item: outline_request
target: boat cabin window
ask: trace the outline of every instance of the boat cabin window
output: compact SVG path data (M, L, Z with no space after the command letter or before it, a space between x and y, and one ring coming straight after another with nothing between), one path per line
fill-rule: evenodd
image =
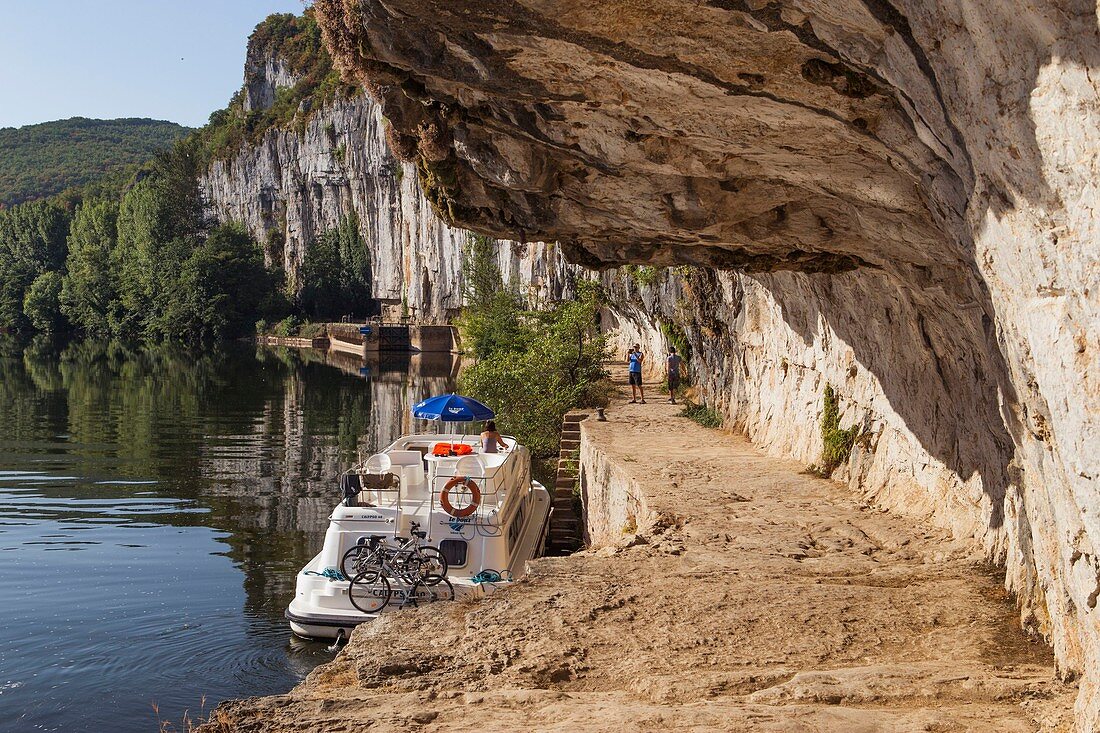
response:
M456 568L463 567L467 561L467 555L468 545L465 540L449 539L443 539L439 544L440 551L446 560L449 567Z

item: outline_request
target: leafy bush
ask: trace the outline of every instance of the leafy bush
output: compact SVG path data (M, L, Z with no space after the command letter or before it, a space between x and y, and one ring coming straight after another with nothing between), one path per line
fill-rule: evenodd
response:
M704 427L717 429L723 426L723 417L715 411L703 405L699 404L688 403L681 412L680 415L689 419Z
M819 470L822 475L827 476L832 474L835 469L848 460L854 443L860 432L860 425L857 424L843 430L839 428L839 408L835 393L831 385L826 383L823 398L823 410L821 422L821 431L823 443L823 448Z
M467 304L459 323L467 350L478 358L460 377L462 392L486 401L497 413L501 429L512 433L539 458L557 453L563 415L574 408L603 404L607 374L602 364L608 355L606 339L598 330L597 317L601 303L595 286L583 284L576 299L547 312L523 311L519 295L502 283L489 240L474 237L470 240L465 276Z
M281 337L291 337L297 335L299 324L299 319L295 316L291 315L276 324L273 330L275 335Z
M626 265L625 270L629 277L641 285L650 286L654 285L659 279L664 268L660 268L649 266Z

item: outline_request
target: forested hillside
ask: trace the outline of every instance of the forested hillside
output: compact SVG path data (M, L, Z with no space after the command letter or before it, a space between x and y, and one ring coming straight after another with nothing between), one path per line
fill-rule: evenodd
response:
M371 266L354 211L316 235L315 243L302 259L300 276L291 284L277 262L266 267L260 245L241 224L216 218L198 182L212 158L228 156L272 127L306 121L316 101L357 92L341 82L321 44L319 30L309 10L301 17L275 14L255 28L253 47L282 58L299 81L291 87L278 89L268 106L245 104L245 90L235 95L226 109L213 113L208 125L193 132L174 124L140 120L99 121L79 119L0 132L0 192L17 178L48 180L52 174L28 158L49 159L57 179L53 193L0 207L0 332L52 332L107 339L192 342L241 336L275 324L277 330L295 329L302 319L324 320L350 313L364 314L371 308ZM110 161L95 176L96 160Z
M137 164L144 163L188 133L189 129L170 122L142 119L96 120L84 118L64 120L20 127L0 129L0 208L53 195L75 186L82 186Z

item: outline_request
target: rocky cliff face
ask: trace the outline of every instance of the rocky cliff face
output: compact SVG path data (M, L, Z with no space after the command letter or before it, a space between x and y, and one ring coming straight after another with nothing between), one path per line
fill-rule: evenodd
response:
M374 293L389 313L398 314L405 310L428 322L444 322L462 306L461 259L468 232L448 226L437 217L418 187L415 166L397 161L386 147L384 122L379 105L363 94L350 98L339 98L310 113L302 126L295 124L269 129L257 145L248 145L213 163L202 185L219 219L241 221L266 247L268 260L282 266L294 283L309 245L352 213L356 214L371 258ZM562 258L541 244L502 243L499 262L506 278L515 278L536 297L558 296L567 285L569 274ZM282 58L250 45L246 63L243 101L246 111L267 109L275 102L277 89L293 87L299 80Z
M695 376L734 422L771 450L811 461L820 453L819 416L823 385L831 382L842 397L843 425L862 424L863 436L840 474L877 503L930 516L983 546L1020 599L1023 624L1049 638L1066 675L1084 674L1077 711L1082 729L1100 726L1100 492L1100 337L1100 265L1097 254L1098 88L1091 74L1100 53L1095 5L1051 2L822 0L592 3L540 0L466 2L317 0L316 9L337 62L380 99L402 154L414 160L426 194L456 224L503 236L560 241L571 260L596 268L623 263L695 266L663 275L654 287L608 278L623 307L608 316L656 343L655 318L679 321L695 348Z

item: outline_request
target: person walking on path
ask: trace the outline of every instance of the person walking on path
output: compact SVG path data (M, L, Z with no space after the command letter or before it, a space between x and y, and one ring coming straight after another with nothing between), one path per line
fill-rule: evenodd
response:
M632 392L632 398L631 403L638 403L645 404L644 393L644 388L642 384L642 369L645 357L638 344L634 344L627 356L629 382Z
M670 347L668 356L666 358L666 369L667 383L669 391L669 402L676 405L675 395L680 386L682 358L678 355L676 347Z

